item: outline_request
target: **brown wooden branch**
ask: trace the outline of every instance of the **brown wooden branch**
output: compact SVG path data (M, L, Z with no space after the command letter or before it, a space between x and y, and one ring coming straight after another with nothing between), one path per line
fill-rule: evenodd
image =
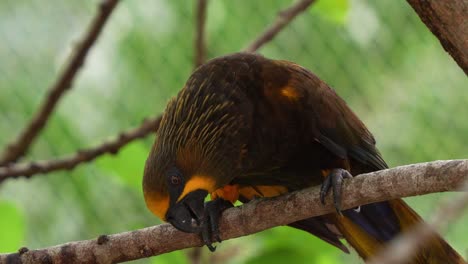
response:
M16 253L0 255L0 263L110 263L121 262L153 256L173 251L203 245L198 235L178 231L169 224L164 224L138 230L100 237L96 239L73 242L37 250L29 250L22 248ZM409 165L361 175L345 182L343 189L343 196L342 207L346 209L365 204L403 197L455 190L468 179L468 160L449 160ZM321 205L319 197L319 187L314 187L269 199L257 199L242 206L229 209L223 213L220 224L221 238L225 240L258 232L266 229L311 217L326 214L334 211L331 196L326 201L326 206Z
M196 13L196 25L195 48L195 62L194 64L195 68L203 64L205 61L206 44L205 43L205 26L206 18L207 0L197 0Z
M433 234L433 230L442 231L460 215L464 212L464 209L468 208L468 182L466 182L464 187L460 189L461 192L457 198L449 201L440 206L429 222L422 223L395 239L384 248L374 257L369 262L369 264L381 264L406 263L415 253L421 245L428 242Z
M103 0L100 4L96 15L89 26L87 31L83 38L74 49L70 58L65 64L61 73L54 84L49 89L47 96L27 126L20 132L19 136L6 147L0 157L0 167L16 161L25 154L28 149L38 135L45 126L50 116L59 100L66 91L71 88L72 82L78 71L83 64L87 54L91 47L95 42L103 28L110 15L119 1L117 0Z
M468 73L468 1L464 0L452 0L448 1L436 0L407 0L408 2L426 25L439 40L444 48L454 59L467 75Z
M244 50L244 52L255 52L262 46L270 41L288 24L297 16L301 13L305 11L309 6L315 2L315 0L301 0L293 5L279 12L276 19L271 26L270 26L250 44Z
M158 116L158 117L146 120L138 127L125 132L120 133L114 140L107 142L93 148L78 151L76 154L66 157L51 160L28 163L22 163L12 164L8 166L0 167L0 183L9 178L15 178L23 176L28 177L41 173L43 174L59 170L70 170L82 163L91 161L100 156L107 153L116 154L119 150L121 148L135 139L141 138L153 132L157 131L162 116Z

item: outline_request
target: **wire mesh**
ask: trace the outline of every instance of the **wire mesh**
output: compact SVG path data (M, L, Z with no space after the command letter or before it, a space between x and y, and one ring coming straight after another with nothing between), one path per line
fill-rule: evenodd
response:
M334 88L360 116L377 138L379 148L391 166L441 159L467 158L468 112L467 78L405 1L380 0L350 0L341 21L331 18L328 13L312 8L297 18L272 41L259 50L267 57L293 61L310 69ZM82 71L57 108L47 126L24 160L49 159L97 144L124 129L139 124L143 118L163 111L166 101L181 88L193 69L194 54L193 39L195 33L194 10L195 3L181 0L140 0L136 1L121 1L99 40L90 53ZM36 248L149 226L158 222L145 208L140 188L143 165L152 142L152 137L133 143L120 152L117 157L102 157L94 163L82 165L73 171L57 172L28 179L10 180L0 186L0 201L14 204L20 213L24 228L20 245ZM95 12L97 1L22 1L2 0L0 4L0 146L4 147L23 128L37 108L73 46ZM203 253L203 261L215 263L279 263L306 258L319 263L339 262L349 257L304 233L286 228L277 228L260 234L224 243L215 254ZM288 6L290 1L217 1L208 2L207 21L207 54L210 58L241 50L271 23L279 10ZM444 235L462 253L468 246L466 238L467 227L462 225L468 218L467 214ZM424 216L429 216L436 200L451 197L448 193L407 199ZM188 262L184 251L138 262ZM2 250L13 250L6 245ZM0 229L8 229L8 223Z

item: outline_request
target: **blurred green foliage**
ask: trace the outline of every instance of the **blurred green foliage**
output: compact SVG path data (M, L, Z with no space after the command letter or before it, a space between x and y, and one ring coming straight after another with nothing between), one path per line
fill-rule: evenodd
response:
M143 175L144 168L143 163L146 159L148 154L148 150L146 146L141 143L142 142L137 141L130 144L120 151L119 155L115 157L109 156L103 157L96 162L97 167L109 173L113 173L117 179L121 180L123 184L127 185L133 188L135 192L142 193L141 182L140 177L135 177L135 175Z
M21 247L22 243L24 242L25 228L23 216L19 211L19 209L14 205L8 202L2 201L0 199L0 211L2 216L0 218L0 226L3 228L0 228L0 248L4 251L14 251Z
M314 7L309 9L312 13L321 16L323 18L339 24L343 24L346 22L347 16L349 9L349 0L318 0L314 5Z
M379 148L391 166L441 159L467 158L468 112L467 78L405 1L381 0L319 0L310 10L299 17L259 52L269 57L291 60L310 69L332 86L353 108L375 134ZM99 41L93 48L71 91L64 97L43 133L24 160L46 159L55 157L97 144L125 128L138 125L144 117L162 112L168 99L177 93L193 69L194 3L181 0L121 1ZM154 139L150 138L127 145L117 156L105 156L90 164L82 165L71 172L58 172L29 179L10 180L0 185L0 252L14 251L20 246L36 248L154 225L159 221L145 209L140 187L141 177L146 156ZM0 148L16 136L37 108L77 39L95 12L97 0L69 1L50 0L46 6L39 0L3 0L0 6ZM356 254L348 255L303 232L284 226L246 237L223 242L214 255L203 249L202 261L214 263L300 263L306 260L311 263L360 263ZM278 11L289 5L289 1L217 1L209 1L207 24L207 40L208 56L213 57L238 51L247 45L275 18ZM463 253L468 247L467 213L456 223L452 224L444 235L455 248ZM434 194L407 199L412 206L425 217L429 216L440 199L450 199L453 194ZM188 263L188 249L137 262L142 263Z

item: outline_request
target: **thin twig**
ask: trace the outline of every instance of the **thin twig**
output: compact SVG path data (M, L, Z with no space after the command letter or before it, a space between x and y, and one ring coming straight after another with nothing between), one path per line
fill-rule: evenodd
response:
M205 60L206 45L205 42L205 29L207 0L198 0L196 10L196 25L195 48L195 68L203 64Z
M207 5L207 0L196 0L196 22L195 39L194 43L195 53L194 68L197 68L205 62L206 51L205 34L206 15ZM188 259L191 264L200 264L202 256L202 248L194 248L187 252L186 252Z
M75 154L70 156L51 160L19 164L12 164L9 166L0 167L0 183L9 178L15 178L23 176L28 177L41 173L43 174L59 170L71 170L79 164L93 160L101 155L108 153L115 154L124 146L135 139L144 137L152 132L157 131L161 118L161 116L150 119L144 121L141 126L119 134L114 140L107 142L93 148L79 151Z
M24 247L17 253L6 254L0 255L0 263L10 262L15 263L114 263L149 257L173 251L191 247L201 246L202 242L199 236L195 234L185 233L177 230L168 223L156 226L107 236L101 236L97 239L73 242L37 250L28 250ZM437 161L393 168L357 176L344 182L342 208L346 209L369 203L422 194L455 190L468 179L468 160L453 160L449 161ZM303 219L326 214L335 211L331 197L327 197L325 207L320 202L320 192L319 187L314 187L287 194L275 198L254 200L239 207L234 207L223 212L220 223L221 239L225 240L254 233L280 225L285 225Z
M270 26L246 48L245 47L244 52L254 52L258 50L262 46L270 41L288 24L297 16L304 11L317 0L301 0L295 4L279 12L279 13L274 23Z
M381 264L404 263L414 255L422 245L431 241L430 239L433 234L434 230L442 231L460 215L468 206L468 182L467 182L457 198L447 202L440 206L433 216L431 220L425 223L422 223L412 229L401 236L396 238L389 244L377 255L369 261L369 264Z
M16 161L25 154L28 149L38 135L45 126L50 116L59 100L66 91L71 88L74 77L83 64L88 52L97 39L110 15L119 1L117 0L105 0L100 3L97 14L93 19L84 37L75 48L69 60L67 60L61 73L54 84L50 88L46 98L27 126L22 130L17 138L8 145L0 156L0 167Z

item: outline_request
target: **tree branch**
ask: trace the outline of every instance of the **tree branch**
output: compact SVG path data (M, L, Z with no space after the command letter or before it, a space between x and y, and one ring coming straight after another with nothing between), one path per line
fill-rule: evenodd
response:
M185 248L203 245L198 235L186 233L177 230L168 224L163 224L138 230L105 236L101 236L97 239L73 242L37 250L28 250L23 248L17 253L6 254L0 255L0 263L115 263L153 256ZM456 190L464 181L468 180L468 160L449 160L409 165L365 174L346 181L343 188L343 208L346 209L369 203L410 196L438 192ZM254 200L242 206L229 209L224 212L220 223L221 237L224 240L255 233L266 229L311 217L326 214L334 211L331 196L326 201L326 206L321 205L319 197L319 187L313 187L301 191L290 193L274 198Z
M120 133L114 140L107 142L93 148L78 151L76 154L66 157L50 160L19 164L11 164L10 166L0 167L0 183L9 178L16 178L22 176L29 177L36 174L41 173L43 174L58 170L70 170L77 166L78 164L91 161L99 156L107 153L116 154L119 150L121 148L133 140L144 137L150 133L157 131L162 116L159 116L154 118L146 120L138 127L125 132Z
M468 73L468 2L465 0L439 1L417 0L407 0L408 2L426 25L439 40L446 51L451 55L467 75Z
M305 11L311 4L315 2L315 0L302 0L284 10L280 11L274 23L270 26L246 48L245 47L244 52L254 52L258 50L262 46L270 41L288 24L297 16L301 13Z
M20 133L18 137L8 145L0 156L0 167L16 161L25 154L27 150L38 135L45 126L50 116L59 100L65 92L69 89L76 74L83 64L86 56L90 48L94 44L106 22L117 4L119 0L103 0L99 6L98 12L92 21L83 39L74 50L70 58L66 63L62 72L54 84L50 88L47 97L42 103L39 109L26 127Z
M205 53L206 49L205 38L205 30L206 14L207 0L198 0L196 10L196 26L195 49L195 68L203 64L205 60Z

